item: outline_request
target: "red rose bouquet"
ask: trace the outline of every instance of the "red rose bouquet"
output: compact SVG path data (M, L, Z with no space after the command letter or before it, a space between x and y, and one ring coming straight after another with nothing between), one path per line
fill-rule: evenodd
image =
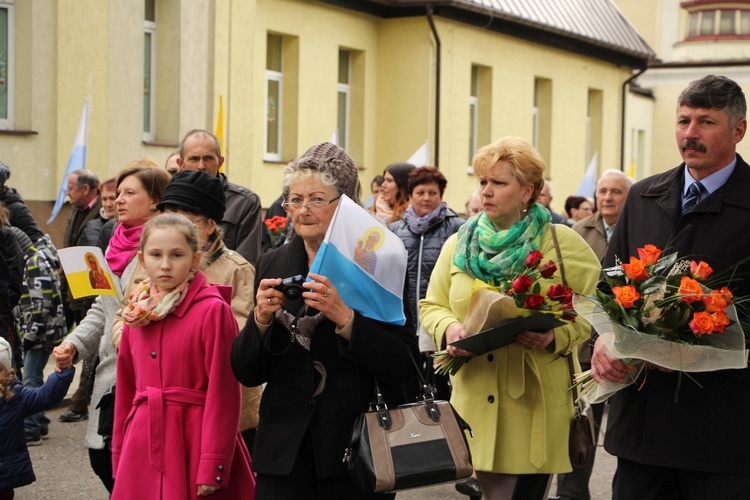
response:
M684 373L734 368L744 368L747 364L744 335L738 320L731 291L726 287L712 289L708 287L707 280L714 270L705 261L677 260L676 252L663 257L662 251L652 244L638 249L639 257L630 256L629 262L604 270L605 279L611 290L611 295L598 290L594 296L576 297L573 302L576 311L593 325L610 353L632 367L631 375L624 384L609 382L598 384L591 378L590 372L583 372L575 382L582 385L581 394L591 403L603 402L616 392L637 380L645 364L650 363Z
M551 285L543 295L540 280L551 278L557 269L557 265L552 260L542 263L544 257L541 251L532 250L525 261L525 267L520 274L501 280L496 288L478 280L471 297L464 324L469 334L472 335L505 321L540 313L554 316L561 320L570 322L575 321L576 313L572 305L574 292L560 284ZM452 357L444 350L433 353L435 372L441 374L455 374L471 357ZM481 300L489 296L489 300Z
M284 235L285 230L287 226L287 222L288 218L284 216L277 215L263 221L269 232L273 246L276 246L280 240Z

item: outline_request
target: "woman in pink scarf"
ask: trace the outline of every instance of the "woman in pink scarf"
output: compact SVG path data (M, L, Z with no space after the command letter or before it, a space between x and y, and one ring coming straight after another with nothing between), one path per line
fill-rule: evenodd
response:
M104 436L98 433L99 415L99 402L115 383L117 353L112 343L112 330L116 313L121 306L120 300L112 296L98 296L86 316L76 328L54 352L72 361L78 361L98 354L99 362L96 371L85 444L88 448L92 467L110 493L114 487L109 440L112 436ZM160 202L169 179L169 174L151 160L138 160L129 164L117 177L117 197L116 202L119 221L104 257L113 274L113 282L123 297L128 297L134 284L135 259L143 226L157 211L156 206Z

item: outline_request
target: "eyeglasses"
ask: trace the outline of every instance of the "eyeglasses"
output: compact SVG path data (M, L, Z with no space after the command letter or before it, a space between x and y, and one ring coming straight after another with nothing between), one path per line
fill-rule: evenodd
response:
M328 201L318 197L310 199L307 203L303 203L303 198L293 198L282 203L282 207L288 210L298 210L303 207L307 208L309 210L316 209L314 210L319 210L332 203L340 199L340 195Z

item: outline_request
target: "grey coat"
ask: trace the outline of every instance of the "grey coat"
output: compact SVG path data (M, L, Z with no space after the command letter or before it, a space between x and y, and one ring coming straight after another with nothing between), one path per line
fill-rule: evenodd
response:
M120 302L116 297L102 295L97 297L83 320L63 341L72 343L78 352L76 362L89 358L94 354L98 354L100 359L96 371L87 430L84 443L86 447L94 449L104 449L103 437L97 433L99 411L96 407L104 394L108 392L115 383L117 353L112 342L112 328L116 313L120 307ZM118 290L123 293L124 284L128 283L138 260L133 258L124 271L121 279L113 274L113 280Z

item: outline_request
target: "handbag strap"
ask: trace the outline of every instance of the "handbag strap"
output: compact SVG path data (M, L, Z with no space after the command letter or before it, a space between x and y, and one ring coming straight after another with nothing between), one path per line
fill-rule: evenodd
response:
M565 272L564 264L560 247L556 232L556 224L550 224L551 232L552 237L558 261L558 268L560 271L563 286L567 289L568 287ZM572 358L572 352L569 353L562 356L566 358L569 370L571 392L573 396L574 406L579 396L578 386L575 385L574 380L575 373Z
M551 232L552 237L555 248L558 261L558 268L560 271L563 286L567 289L568 288L565 271L564 264L556 231L556 224L550 224Z
M412 355L407 353L421 386L419 398L420 402L424 403L428 417L435 422L439 422L441 415L439 407L435 402L434 394L426 382L422 373ZM373 377L374 382L375 404L371 403L371 408L378 412L378 420L379 424L386 429L390 429L392 423L388 411L388 407L385 401L378 383L377 378Z

